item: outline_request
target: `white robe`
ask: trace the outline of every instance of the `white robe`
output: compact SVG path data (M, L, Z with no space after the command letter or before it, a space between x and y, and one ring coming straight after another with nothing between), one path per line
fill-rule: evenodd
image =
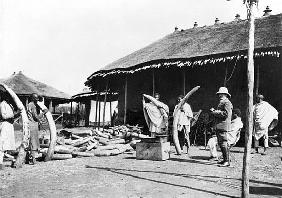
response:
M268 134L268 128L272 121L276 119L277 121L278 119L278 113L276 109L266 101L263 101L254 105L254 113L253 111L254 118L254 129L253 134L256 140L259 140L261 137L269 135Z
M0 151L11 150L16 150L15 140L14 129L13 124L12 124L9 122L5 121L1 121L1 119L6 119L13 118L14 115L12 106L7 103L6 101L2 101L0 104Z

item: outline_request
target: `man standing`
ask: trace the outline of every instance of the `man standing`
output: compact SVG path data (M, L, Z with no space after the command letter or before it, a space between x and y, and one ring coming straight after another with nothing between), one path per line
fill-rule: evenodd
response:
M14 109L12 105L10 103L8 99L8 94L5 89L1 86L0 87L0 170L3 170L4 168L3 162L4 152L9 150L16 150L15 139L13 121L14 123L14 119L21 115L19 111L15 113L14 114Z
M233 107L232 104L229 99L232 96L228 93L228 89L225 87L220 87L218 92L216 94L219 98L219 102L218 106L216 110L212 107L211 112L215 117L216 127L216 133L218 141L219 146L220 146L223 157L223 161L217 163L224 167L230 166L229 159L229 151L227 143L227 132L231 130L231 123L232 111Z
M151 96L144 94L142 95L151 101L150 103L146 103L143 97L143 106L145 119L149 128L149 130L151 133L151 137L156 137L156 134L162 134L166 133L168 125L168 117L169 109L167 105L159 101L160 97L160 94L156 93L154 98Z
M226 133L227 137L227 141L229 148L231 145L235 145L238 141L240 137L240 132L243 127L243 124L241 118L241 111L238 109L234 109L232 112L231 130L230 131ZM210 160L217 159L218 159L217 153L217 149L216 147L218 143L217 138L218 137L213 137L208 140L208 145L210 152Z
M36 160L35 161L36 154L38 151L40 145L39 144L39 131L40 113L40 109L37 103L39 100L39 96L35 93L34 92L31 96L31 101L28 105L27 110L29 120L30 134L30 148L31 154L29 163L31 164L35 164Z
M260 94L256 96L256 103L254 106L254 113L253 111L254 119L254 129L253 133L255 145L254 146L257 154L259 151L258 152L259 143L259 139L262 138L264 139L264 151L261 155L266 155L267 154L268 142L268 131L272 130L277 124L278 122L278 113L276 109L271 105L268 102L264 101L264 96Z
M187 154L189 154L190 140L189 136L190 130L190 124L193 117L193 113L191 107L188 103L184 103L184 104L180 110L180 113L177 122L178 123L177 126L179 141L181 150L183 150L184 145L186 139L187 147ZM178 96L178 103L182 100L184 96L183 95L179 95L181 96ZM175 109L177 107L176 105Z

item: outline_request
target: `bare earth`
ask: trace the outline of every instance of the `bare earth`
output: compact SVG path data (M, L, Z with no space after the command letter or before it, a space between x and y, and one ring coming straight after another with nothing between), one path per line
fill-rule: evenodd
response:
M0 172L0 197L50 197L54 198L59 197L158 197L205 197L240 197L241 176L243 152L243 148L234 148L232 154L232 167L223 168L216 165L216 162L211 162L207 160L209 153L202 147L192 147L190 159L186 155L176 156L172 147L171 159L166 161L157 161L135 160L135 152L127 153L121 155L109 157L77 158L62 161L40 162L34 166L30 165L26 165L21 169L16 170L8 167L3 171ZM251 197L282 197L282 163L281 158L282 152L282 148L271 148L268 156L263 156L258 154L252 155L251 180Z

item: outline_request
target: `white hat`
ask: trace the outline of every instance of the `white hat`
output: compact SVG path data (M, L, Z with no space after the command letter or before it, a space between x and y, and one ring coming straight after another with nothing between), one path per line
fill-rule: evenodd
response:
M230 95L227 88L225 87L220 87L218 92L215 94L225 94L229 96L230 97L232 96Z

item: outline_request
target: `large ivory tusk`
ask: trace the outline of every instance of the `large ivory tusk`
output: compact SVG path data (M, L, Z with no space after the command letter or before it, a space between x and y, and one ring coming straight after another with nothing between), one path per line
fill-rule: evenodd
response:
M47 112L45 114L45 116L48 122L50 133L50 142L46 157L45 156L45 161L47 161L51 160L54 153L55 146L57 137L56 130L55 122L54 121L52 115L48 110L46 106L45 106L43 102L37 102L38 106L40 107L43 112Z
M198 87L195 87L188 93L186 95L180 102L175 109L173 113L173 139L177 154L181 155L181 150L179 142L177 126L178 122L177 124L178 119L177 118L179 117L180 111L181 108L191 95L195 93L200 87L201 86L196 86Z
M14 92L12 89L11 89L6 85L2 83L0 83L0 85L4 87L11 97L15 103L20 112L22 119L22 126L23 136L22 141L19 148L19 152L17 158L16 157L15 167L20 169L25 162L25 159L26 155L25 148L27 148L29 143L30 133L28 123L28 117L25 109L24 106L18 97Z

